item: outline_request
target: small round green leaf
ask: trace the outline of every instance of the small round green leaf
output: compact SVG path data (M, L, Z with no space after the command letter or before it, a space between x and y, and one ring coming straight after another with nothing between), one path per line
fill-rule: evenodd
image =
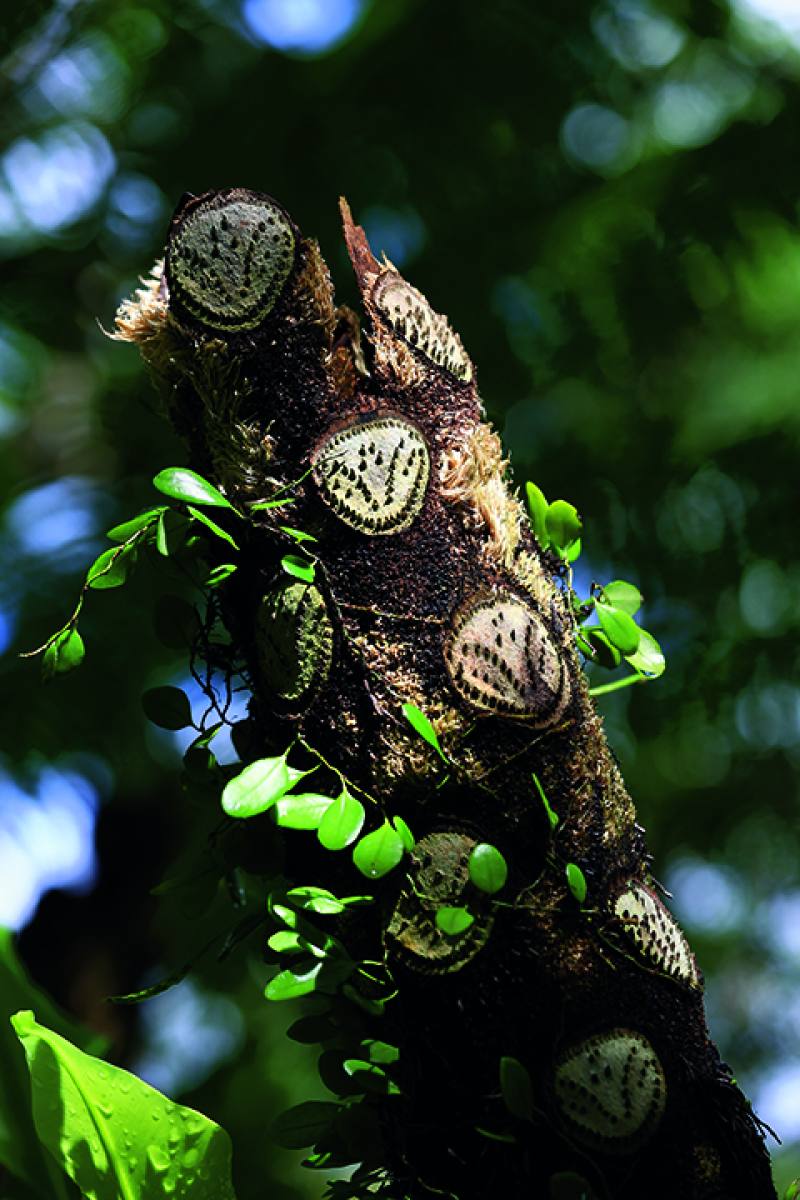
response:
M291 576L302 580L309 583L313 582L315 575L315 570L314 563L303 556L297 555L286 555L281 560L281 566L284 571Z
M602 590L605 602L633 616L638 612L643 602L643 598L638 588L626 581L618 580L605 585Z
M383 825L360 839L353 850L353 861L358 870L367 877L373 879L382 877L399 864L405 851L403 841L399 833L385 820Z
M473 849L469 857L468 868L471 881L478 889L488 894L494 894L502 889L507 881L508 871L506 860L500 851L494 846L488 843L478 843Z
M326 811L320 823L317 833L321 845L328 850L337 851L345 848L357 839L365 819L365 809L359 800L351 795L345 786Z
M586 651L593 661L604 668L613 669L620 665L622 655L615 645L613 645L603 630L596 626L583 627L581 635L586 644Z
M654 678L663 674L666 664L664 655L656 639L644 629L640 629L640 639L635 653L627 656L627 660L636 670Z
M499 1070L501 1093L507 1109L515 1116L524 1120L532 1120L533 1112L533 1090L530 1076L527 1070L516 1058L509 1056L503 1056L500 1060Z
M293 954L307 951L308 944L298 933L288 930L279 930L268 937L268 947L277 953Z
M625 611L608 604L597 601L595 606L601 627L611 643L625 656L635 653L639 644L641 631L633 618Z
M392 817L392 823L402 839L405 850L410 853L414 850L416 843L413 835L408 825L402 817L396 815Z
M554 547L560 552L564 552L580 537L582 529L582 523L575 507L564 500L556 500L548 505L545 521L548 536Z
M575 899L581 904L585 901L587 893L587 883L583 872L577 864L571 862L566 865L565 873L569 889Z
M85 655L85 650L83 640L77 630L71 628L62 631L51 641L44 653L42 661L42 674L44 679L50 679L55 675L69 672L81 664Z
M221 799L223 809L230 817L247 818L266 812L293 783L285 754L279 756L257 760L246 767L224 787Z
M266 999L273 1001L283 1001L293 999L313 992L317 985L317 978L322 970L324 964L320 962L314 964L309 970L303 973L297 973L287 970L282 971L267 984L265 991Z
M276 822L279 826L296 830L317 830L326 812L333 802L331 797L313 793L283 795L276 802L273 809Z
M141 700L143 710L150 721L159 727L169 730L178 730L192 725L192 715L188 697L179 687L163 686L150 689L143 694Z
M187 468L165 468L156 475L153 481L155 487L164 494L183 502L210 506L232 508L229 500L211 483L195 472Z
M471 927L475 919L466 907L458 906L448 906L444 905L437 909L436 916L436 926L446 935L455 937L461 935Z

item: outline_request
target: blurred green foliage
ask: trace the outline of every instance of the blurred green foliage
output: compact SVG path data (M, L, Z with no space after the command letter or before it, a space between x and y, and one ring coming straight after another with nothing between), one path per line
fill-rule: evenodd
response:
M0 615L5 690L14 718L6 721L1 806L53 765L83 774L103 795L98 835L101 880L93 894L46 900L21 942L32 971L75 1012L112 1037L128 1065L170 1062L181 1042L163 1031L185 1022L173 1089L231 1131L239 1198L312 1196L316 1189L264 1135L271 1112L324 1090L307 1055L279 1037L283 1012L267 1011L254 967L202 958L183 1007L108 1011L103 996L133 991L183 962L202 941L189 900L158 907L148 893L191 839L201 846L210 818L195 797L179 794L174 735L147 728L138 698L145 689L183 680L187 666L157 639L150 615L157 584L145 567L119 592L89 595L83 622L85 665L44 687L32 662L16 659L68 618L87 563L104 547L102 531L153 500L150 479L162 467L183 461L181 446L159 418L136 353L105 339L116 305L161 251L170 212L183 191L238 184L272 193L323 246L342 301L356 299L338 228L336 198L343 192L375 242L455 325L477 365L487 411L503 432L517 476L576 503L585 529L575 586L585 596L593 580L632 579L644 594L643 620L665 649L669 669L659 682L602 697L607 725L656 858L705 971L712 1030L756 1105L788 1143L776 1157L779 1184L800 1171L800 886L798 625L800 606L795 494L800 413L800 242L796 134L800 113L800 23L774 0L633 0L433 3L338 0L59 1L4 9L0 71L0 252L3 262L0 332L0 428L4 503ZM189 1070L199 1031L219 1048L205 1073ZM766 21L770 9L796 28Z

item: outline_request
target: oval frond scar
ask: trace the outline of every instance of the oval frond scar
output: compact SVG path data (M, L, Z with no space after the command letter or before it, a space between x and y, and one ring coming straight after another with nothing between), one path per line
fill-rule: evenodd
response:
M654 967L695 988L701 988L700 974L686 938L673 916L656 895L642 884L632 880L614 901L614 912L626 933L634 942L641 955Z
M430 457L424 437L414 425L398 417L382 417L339 430L325 439L313 456L315 478L323 498L341 520L360 532L371 535L391 535L406 529L413 523L423 504L430 472Z
M454 937L442 932L436 921L437 910L444 906L457 906L464 903L464 893L469 890L469 858L477 840L457 831L438 831L421 838L411 856L410 877L413 882L400 893L387 928L390 945L409 967L423 974L450 974L459 970L475 957L487 942L493 925L492 912L481 912L465 932Z
M484 597L471 601L457 613L445 644L445 661L454 686L465 699L477 708L494 713L527 720L535 727L542 728L556 723L565 712L571 693L569 675L544 623L531 606L511 594L501 593L493 597Z
M333 628L323 596L315 586L297 582L279 587L267 594L262 601L257 614L256 642L259 665L267 685L282 699L289 702L299 701L313 688L320 686L328 677L333 657Z
M472 366L458 336L451 328L446 318L435 312L422 294L394 271L388 270L378 277L373 287L371 298L376 307L395 332L437 366L446 370L462 382L469 382L472 377Z
M616 1029L586 1039L568 1049L557 1062L555 1073L555 1096L561 1114L575 1137L589 1146L610 1153L627 1153L644 1143L654 1132L664 1112L666 1101L666 1083L663 1068L653 1047L647 1038L637 1032L625 1029Z
M295 235L290 222L281 209L268 198L244 190L211 194L179 217L168 246L166 269L170 298L201 323L217 331L250 330L259 325L272 310L293 267L295 255Z

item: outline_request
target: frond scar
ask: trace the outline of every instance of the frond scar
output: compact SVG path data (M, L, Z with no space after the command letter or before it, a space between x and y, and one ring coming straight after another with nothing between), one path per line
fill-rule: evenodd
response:
M561 1114L574 1136L588 1146L609 1153L627 1153L645 1143L654 1132L663 1115L666 1103L666 1080L660 1060L648 1039L637 1032L625 1029L615 1029L591 1037L569 1048L558 1060L555 1071L555 1096Z
M381 315L397 334L437 366L447 371L464 384L472 379L472 365L457 334L452 330L446 318L433 310L425 297L390 267L379 275L372 288L371 300Z
M240 189L209 194L192 203L178 215L168 245L166 268L171 303L183 309L202 324L216 331L251 330L258 326L272 310L294 265L296 241L292 224L282 209L268 197Z
M544 623L531 606L511 594L501 592L493 596L484 595L473 599L456 614L444 648L446 666L456 690L473 706L488 712L528 720L534 728L548 727L560 720L569 703L571 688L567 669Z
M667 908L652 891L637 881L630 881L614 902L614 912L626 934L632 939L642 957L659 970L695 988L702 986L699 972L685 935Z
M442 906L457 906L464 903L464 894L471 886L469 880L469 857L477 841L458 831L438 831L420 839L411 857L410 876L412 880L400 894L389 922L387 932L391 947L410 968L425 974L450 974L463 968L486 945L494 920L489 912L478 914L472 925L462 934L452 937L441 931L436 923L436 913Z
M382 417L341 429L325 438L312 457L315 479L323 498L341 520L358 531L370 535L391 535L406 529L413 523L423 505L430 472L430 457L427 445L420 431L408 421L397 417Z
M267 684L280 698L288 702L301 701L325 682L329 674L333 656L333 627L323 595L315 586L297 582L276 588L263 598L257 614L256 642L259 666Z

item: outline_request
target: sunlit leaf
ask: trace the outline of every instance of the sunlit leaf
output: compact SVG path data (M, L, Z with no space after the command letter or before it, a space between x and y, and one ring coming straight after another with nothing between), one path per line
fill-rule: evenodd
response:
M150 721L162 728L169 730L178 730L192 725L192 715L188 697L181 689L173 686L163 686L150 689L143 694L141 700L143 710Z
M59 1035L36 1022L31 1012L20 1012L11 1021L24 1047L33 1086L33 1113L38 1136L79 1190L84 1200L162 1200L165 1194L191 1193L193 1200L234 1200L230 1174L231 1145L226 1132L200 1113L176 1104L132 1074L86 1054ZM127 1130L127 1146L119 1134Z
M302 886L290 889L287 893L287 898L301 909L324 915L334 915L343 912L346 906L332 893L326 889L314 886Z
M313 582L315 575L315 564L303 556L297 555L286 555L281 560L281 566L284 571L291 576L302 580L306 582Z
M468 930L473 924L475 919L468 909L462 906L449 906L445 905L437 909L435 920L439 930L449 936L459 936Z
M365 1039L361 1044L367 1049L370 1062L378 1064L389 1065L399 1060L400 1056L400 1051L398 1047L380 1040L370 1039Z
M235 550L239 551L239 546L231 535L214 521L206 514L196 507L189 505L188 510L192 518L203 524L207 528L217 537L231 545Z
M206 586L212 588L218 586L237 570L236 564L231 564L227 563L219 565L212 570L205 582Z
M0 1092L0 1174L6 1186L0 1185L0 1194L6 1200L15 1200L16 1192L3 1168L32 1189L30 1193L19 1184L20 1199L38 1197L42 1200L73 1200L75 1190L37 1135L31 1108L31 1082L26 1065L24 1051L10 1021L12 1015L33 1005L49 1026L90 1052L101 1053L105 1048L105 1039L84 1029L58 1009L50 999L28 976L15 950L14 938L10 930L0 927Z
M587 626L582 629L581 637L586 647L585 652L591 657L592 661L607 669L613 669L619 665L622 659L620 651L609 639L604 630L596 626Z
M306 542L316 542L318 539L313 535L299 529L283 525L278 528L299 544Z
M273 810L276 822L279 826L296 830L317 830L326 812L333 802L332 797L314 793L284 794L275 804Z
M397 866L402 859L405 849L403 840L398 832L385 820L380 827L362 838L356 845L353 851L353 862L361 873L372 879L380 878Z
M297 932L290 930L279 930L269 936L267 940L267 944L269 948L277 953L287 953L287 954L304 952L306 943Z
M412 727L428 744L432 746L443 760L448 762L439 742L438 736L430 720L416 705L409 703L404 703L401 710L403 715Z
M626 581L617 580L603 586L603 592L604 600L609 604L633 616L639 611L643 602L643 598L638 588Z
M86 577L86 585L95 590L103 590L115 588L124 585L128 570L132 562L132 547L118 546L107 549L98 556L88 569Z
M636 670L654 678L658 677L664 672L666 665L664 654L655 638L646 630L640 628L640 636L638 645L635 654L626 655L626 659Z
M493 894L501 890L507 881L508 871L506 860L500 851L494 846L488 843L478 843L471 852L468 863L469 876L473 884L480 890L488 894Z
M64 674L79 666L84 659L85 651L83 640L77 629L69 628L60 632L47 646L42 659L42 675L45 680L50 679L57 674Z
M546 518L548 503L542 490L535 484L529 481L525 484L527 504L532 530L537 540L544 550L548 547L550 540L547 529Z
M364 1091L382 1094L399 1094L400 1089L389 1077L381 1066L363 1059L350 1058L343 1061L342 1066L346 1074L350 1076Z
M570 862L565 866L565 874L570 891L579 904L582 904L586 898L587 892L587 883L583 872L577 864Z
M267 984L265 991L266 999L273 1001L283 1001L293 999L313 992L317 985L318 977L323 968L323 963L317 962L310 969L302 973L296 973L289 970L282 971Z
M402 839L405 850L409 853L414 850L416 843L413 835L408 825L402 817L396 815L392 817L392 823Z
M356 840L363 826L366 811L359 800L351 795L344 785L342 790L325 812L318 828L318 838L323 847L331 851L342 850Z
M250 764L226 784L221 797L222 808L230 817L249 818L267 811L293 785L285 753L278 756L260 759Z
M622 655L629 655L634 653L639 645L640 637L640 628L629 614L623 610L607 604L597 601L595 607L602 629L612 644L619 650Z
M558 825L559 821L558 815L552 808L546 795L542 785L536 773L532 773L532 778L546 812L551 829L554 831Z
M548 538L554 547L561 553L565 552L580 537L582 529L582 523L575 507L571 504L564 500L556 500L548 505L545 521Z
M154 525L162 512L167 511L163 505L149 509L107 531L106 537L115 542L124 542L142 529Z
M533 1091L529 1071L515 1058L508 1055L500 1058L499 1072L501 1093L507 1109L515 1116L525 1121L533 1118Z
M164 494L183 502L218 507L232 508L230 501L211 483L195 472L187 468L174 467L165 469L158 473L153 480L154 486Z

